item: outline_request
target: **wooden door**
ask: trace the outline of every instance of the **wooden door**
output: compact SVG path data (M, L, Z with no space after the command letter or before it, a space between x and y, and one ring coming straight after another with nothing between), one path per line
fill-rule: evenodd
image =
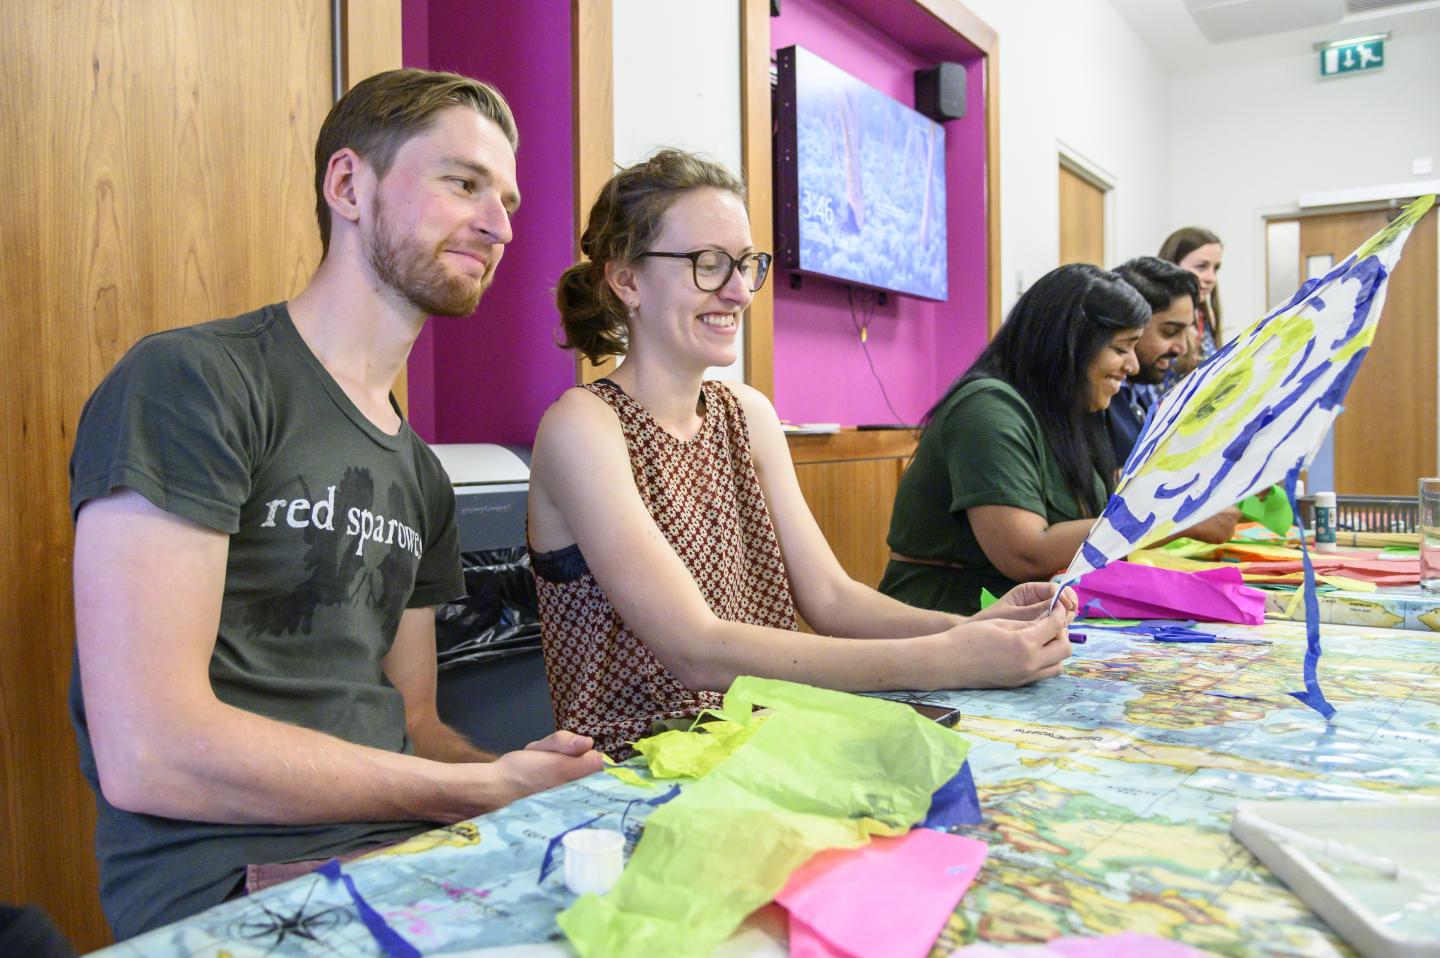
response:
M65 706L74 643L67 463L81 405L100 379L131 344L146 333L238 313L300 290L319 258L313 210L313 143L333 96L330 4L325 0L248 0L244 2L72 0L64 3L7 3L0 7L0 114L5 121L8 148L0 152L0 175L8 186L0 229L0 281L5 316L0 327L0 513L7 525L0 542L0 822L0 900L40 903L82 952L101 946L110 938L98 906L93 838L94 802L78 771L76 747ZM377 4L360 7L354 23L368 22Z
M1345 408L1334 426L1334 472L1336 493L1366 495L1416 495L1418 477L1437 475L1437 278L1436 213L1433 209L1414 229L1388 285L1387 296L1370 350L1345 400ZM1328 255L1337 263L1390 221L1390 212L1380 210L1309 217L1300 220L1300 261L1303 267L1306 257Z
M1086 263L1104 267L1105 252L1104 190L1062 164L1059 168L1059 231L1060 235L1059 264Z

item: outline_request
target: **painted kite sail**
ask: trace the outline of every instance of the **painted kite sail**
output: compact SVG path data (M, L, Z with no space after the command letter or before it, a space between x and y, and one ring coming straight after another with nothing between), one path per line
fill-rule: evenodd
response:
M1147 421L1122 472L1118 487L1063 578L1068 582L1192 525L1285 478L1311 459L1342 407L1343 399L1372 341L1384 301L1387 281L1411 229L1435 202L1433 194L1414 201L1396 219L1321 278L1307 280L1290 300L1230 341L1171 391Z
M1251 326L1178 384L1149 417L1124 468L1116 490L1063 577L1067 583L1205 519L1256 492L1283 480L1293 502L1296 477L1312 458L1332 424L1370 346L1382 309L1388 280L1412 228L1434 204L1434 194L1416 199L1393 221L1323 277L1307 280L1289 301ZM1316 672L1321 650L1313 568L1302 539L1307 620L1304 690L1290 693L1328 719L1335 711L1322 693Z

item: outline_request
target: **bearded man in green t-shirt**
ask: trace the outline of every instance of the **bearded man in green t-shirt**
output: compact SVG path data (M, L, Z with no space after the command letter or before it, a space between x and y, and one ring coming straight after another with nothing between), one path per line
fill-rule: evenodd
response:
M512 235L510 218L517 206L515 122L502 96L487 84L451 74L399 69L364 80L334 105L315 148L317 207L324 257L308 285L296 298L237 317L152 335L134 346L96 390L83 412L71 464L78 664L70 693L83 770L97 793L102 902L117 938L126 938L338 857L406 838L437 823L455 822L599 769L590 739L563 731L499 758L477 748L437 718L434 606L463 593L453 491L435 456L404 420L389 392L428 316L473 313Z

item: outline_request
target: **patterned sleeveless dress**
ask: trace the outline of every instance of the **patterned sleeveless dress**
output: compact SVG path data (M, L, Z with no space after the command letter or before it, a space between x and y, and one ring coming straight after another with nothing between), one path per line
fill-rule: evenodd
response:
M704 415L700 432L684 443L666 432L643 407L610 381L604 379L584 387L610 405L620 420L637 488L656 525L689 571L714 614L721 619L791 630L798 628L780 548L752 461L746 420L737 398L720 382L703 382ZM591 574L577 544L551 553L531 553L540 610L545 661L557 727L594 737L597 748L618 759L632 753L629 743L648 734L654 721L691 715L721 705L721 693L688 690L661 664L621 618Z

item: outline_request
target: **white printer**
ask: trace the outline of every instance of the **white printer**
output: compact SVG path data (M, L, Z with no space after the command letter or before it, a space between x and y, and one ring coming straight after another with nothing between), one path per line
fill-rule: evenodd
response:
M538 634L520 643L518 636L504 642L504 654L485 656L467 655L449 659L443 626L437 629L440 663L437 686L437 707L442 720L480 745L495 751L515 750L554 731L555 727ZM528 447L491 444L444 444L432 446L450 478L456 494L460 547L465 554L493 550L519 550L520 557L506 556L493 559L503 564L529 561L524 558L530 454ZM482 583L492 556L466 559L467 588L477 588L493 602L496 580ZM437 620L445 617L448 607L437 609Z
M529 447L481 443L439 444L431 446L449 476L456 494L460 549L466 552L503 548L522 547L526 544L525 524L528 492L530 452Z

